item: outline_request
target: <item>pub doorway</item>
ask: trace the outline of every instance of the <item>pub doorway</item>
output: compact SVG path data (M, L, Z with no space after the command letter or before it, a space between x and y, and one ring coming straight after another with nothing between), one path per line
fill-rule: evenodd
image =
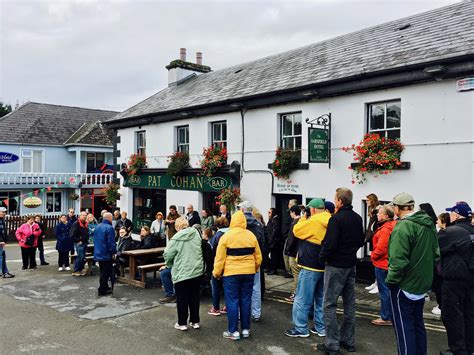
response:
M219 213L219 205L216 204L216 200L219 194L220 193L212 192L204 192L203 195L203 207L204 209L208 208L211 212L213 216L214 214L216 217Z
M151 226L157 212L162 212L165 217L167 212L166 205L166 190L160 189L133 189L133 217L132 221L134 226L134 232L139 233L142 226Z

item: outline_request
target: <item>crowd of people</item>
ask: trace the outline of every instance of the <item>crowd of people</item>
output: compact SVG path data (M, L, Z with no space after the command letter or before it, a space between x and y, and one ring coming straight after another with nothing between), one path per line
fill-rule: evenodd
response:
M70 211L67 215L61 215L55 231L59 271L70 270L69 255L76 253L73 276L83 276L88 245L94 244L94 263L99 263L100 275L98 296L107 296L113 292L110 282L115 274L117 266L128 266L127 250L166 247L163 256L165 264L160 270L160 278L165 294L160 303L177 302L176 330L200 329L200 296L203 288L211 288L212 305L207 313L212 316L227 314L228 326L222 336L234 340L249 337L251 320L258 322L262 315L261 301L265 290L265 275L276 275L281 268L285 269L283 277L293 277L292 292L286 299L292 303L292 327L284 333L289 337L308 337L312 332L325 340L316 347L325 354L338 354L341 348L349 352L355 352L355 286L357 251L369 242L376 281L366 289L380 296L380 317L371 321L374 326L390 326L394 328L399 354L427 354L427 343L423 317L425 295L430 289L434 291L448 337L449 350L441 354L470 354L474 352L474 253L473 249L474 219L470 206L465 202L458 202L438 216L429 203L420 204L416 210L415 200L410 194L400 193L388 204L381 205L374 193L367 196L368 222L365 227L362 217L353 210L351 189L337 188L333 203L316 197L303 207L295 200L290 200L288 207L289 223L282 223L275 208L268 209L268 223L250 201L241 202L233 216L223 204L216 217L206 208L200 215L191 204L186 206L186 213L183 217L172 204L167 215L157 212L151 226L141 226L139 241L132 237L133 224L125 211L103 212L98 222L91 213ZM29 216L16 232L22 255L23 269L36 269L36 248L40 251L40 264L46 265L42 241L46 232L40 216ZM3 278L14 277L7 269L5 251L6 230L4 220L5 210L0 211L0 262ZM337 302L341 296L344 309L342 323L338 324L336 313ZM156 257L144 257L136 259L139 265L157 262Z

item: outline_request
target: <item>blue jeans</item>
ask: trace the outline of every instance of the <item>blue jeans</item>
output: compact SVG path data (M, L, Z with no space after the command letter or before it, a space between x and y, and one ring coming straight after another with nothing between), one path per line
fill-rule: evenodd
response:
M390 302L390 291L385 281L386 277L387 277L388 271L380 268L375 267L375 274L379 292L381 304L380 316L383 320L388 321L392 321L392 314Z
M0 260L1 274L5 274L9 272L9 271L6 264L6 256L4 248L4 246L0 246Z
M80 244L80 245L76 243L75 246L76 253L76 257L74 265L74 272L81 272L84 268L85 260L85 256L87 248L87 244Z
M174 288L171 276L171 270L170 268L166 268L161 271L160 272L160 276L161 282L164 288L166 297L171 297L175 296Z
M325 326L323 314L323 302L324 280L324 272L311 271L303 268L300 271L298 278L298 284L292 310L292 318L294 326L294 329L303 334L308 334L308 316L311 310L312 305L314 305L314 320L316 330L321 333L325 333Z
M227 310L228 326L228 331L232 333L238 331L239 310L240 312L241 330L250 329L251 303L253 285L255 277L254 274L244 274L242 275L223 276L224 290Z
M259 270L255 275L253 286L252 296L251 303L251 316L254 318L260 318L261 316L261 281L260 268Z
M396 335L398 354L401 355L423 355L427 354L427 340L423 317L423 309L425 301L424 296L422 299L415 301L408 299L405 295L402 290L397 287L390 288L390 299L392 308L393 320Z
M220 293L222 286L222 279L217 279L213 277L212 277L211 281L212 295L212 304L214 309L219 310L220 308Z

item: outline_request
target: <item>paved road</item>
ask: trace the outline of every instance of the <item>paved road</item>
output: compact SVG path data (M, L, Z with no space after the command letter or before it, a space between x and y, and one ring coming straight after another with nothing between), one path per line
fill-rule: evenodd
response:
M20 271L18 247L8 247L7 252L10 260L9 266L18 276L14 279L0 281L0 330L2 337L0 353L69 354L220 354L228 353L289 354L304 354L314 352L316 344L323 340L315 336L304 339L293 339L285 337L282 333L290 326L291 306L283 301L284 294L277 291L271 292L264 303L262 322L252 324L251 338L235 342L223 339L221 335L226 326L226 317L210 317L206 312L211 299L207 298L202 299L201 318L202 329L183 332L172 329L176 319L176 305L160 305L156 302L163 295L160 289L142 290L119 284L113 297L101 298L96 297L97 276L74 278L70 274L60 273L52 265L33 270ZM396 354L393 329L372 327L369 322L373 317L373 310L359 306L357 320L357 349L359 354ZM428 321L429 354L437 354L446 347L446 336L439 321ZM57 257L55 252L48 254L47 260L53 263ZM47 243L49 249L53 244Z

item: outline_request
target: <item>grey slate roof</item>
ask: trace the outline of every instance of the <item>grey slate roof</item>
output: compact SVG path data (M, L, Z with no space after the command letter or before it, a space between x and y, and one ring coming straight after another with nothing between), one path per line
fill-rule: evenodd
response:
M369 28L314 44L231 67L200 75L181 84L163 90L112 118L111 121L171 111L284 90L346 78L368 73L372 73L440 60L474 54L474 2L463 2ZM409 25L406 29L399 29Z
M103 129L101 125L97 126L97 121L105 121L114 116L118 112L47 104L40 103L28 102L0 119L0 143L38 144L53 145L63 145L75 135L75 144L83 145L88 144L104 146L112 146L110 132ZM90 124L102 128L91 132L83 128L83 124ZM82 128L78 135L74 134Z
M100 121L94 122L88 122L83 124L64 144L67 145L93 145L102 146L113 147L111 138L113 133L111 129L106 129Z

